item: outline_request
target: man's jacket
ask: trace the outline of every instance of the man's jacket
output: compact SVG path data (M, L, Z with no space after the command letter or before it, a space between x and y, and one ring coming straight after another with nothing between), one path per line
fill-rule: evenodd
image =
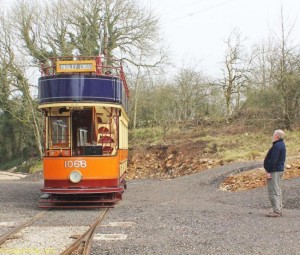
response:
M273 145L269 150L264 160L264 167L267 172L272 173L270 172L284 171L284 165L286 157L286 147L284 142L283 139L279 139L279 140L273 142Z

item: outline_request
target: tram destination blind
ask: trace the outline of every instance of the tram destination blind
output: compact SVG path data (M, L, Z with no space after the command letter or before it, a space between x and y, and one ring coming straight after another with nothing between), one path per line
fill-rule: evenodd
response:
M58 61L57 64L57 71L58 73L73 72L94 72L95 70L95 61Z

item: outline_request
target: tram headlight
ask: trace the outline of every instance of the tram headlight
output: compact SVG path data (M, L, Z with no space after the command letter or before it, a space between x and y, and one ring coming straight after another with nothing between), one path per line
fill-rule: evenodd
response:
M82 175L80 171L76 170L75 170L71 172L69 176L70 181L73 183L79 183L82 179Z

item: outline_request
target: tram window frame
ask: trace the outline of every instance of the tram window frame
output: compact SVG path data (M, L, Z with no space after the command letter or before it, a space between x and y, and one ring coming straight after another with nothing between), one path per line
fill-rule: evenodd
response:
M55 147L62 147L69 148L70 146L70 117L66 116L49 116L49 120L48 139L48 143L52 148ZM56 132L56 137L55 135Z

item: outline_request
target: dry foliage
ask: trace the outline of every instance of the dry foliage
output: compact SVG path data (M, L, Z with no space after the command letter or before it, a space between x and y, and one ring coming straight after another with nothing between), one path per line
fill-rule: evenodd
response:
M253 170L252 170L236 174L228 177L221 183L220 188L221 190L226 191L240 191L253 189L259 187L265 186L266 184L265 170L261 168ZM287 165L285 170L284 173L283 179L285 180L297 177L300 177L300 160L294 160L293 162Z
M270 137L267 135L258 131L249 132L246 127L240 124L225 125L216 127L202 128L184 127L169 134L165 142L159 141L156 134L153 129L147 133L139 133L138 139L136 138L130 149L127 175L127 179L143 179L147 178L158 179L170 179L179 177L185 175L197 173L216 167L234 162L243 162L251 160L262 161L270 145ZM227 191L246 190L266 185L265 175L263 169L257 169L228 177L221 185L222 189ZM288 156L299 155L299 132L288 133L286 140L288 148ZM300 159L294 158L289 159L284 178L287 179L300 176ZM156 139L152 138L156 135Z
M127 179L151 178L166 179L170 179L185 175L196 173L213 167L219 165L223 165L222 161L205 156L202 151L205 146L204 142L187 142L178 141L178 144L174 145L168 144L153 145L145 149L136 149L132 151L129 162L127 175Z

